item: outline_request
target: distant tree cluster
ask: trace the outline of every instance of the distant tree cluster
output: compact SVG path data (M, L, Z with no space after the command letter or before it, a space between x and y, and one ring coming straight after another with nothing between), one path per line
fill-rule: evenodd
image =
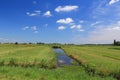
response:
M120 46L120 41L118 41L114 40L114 45Z
M44 45L46 43L40 42L35 43L39 45Z

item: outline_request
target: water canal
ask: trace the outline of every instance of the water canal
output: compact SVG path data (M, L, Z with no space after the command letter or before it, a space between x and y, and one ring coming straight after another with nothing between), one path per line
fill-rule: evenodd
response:
M57 55L57 66L60 67L66 65L73 65L74 60L66 55L66 53L60 48L53 48L53 50Z

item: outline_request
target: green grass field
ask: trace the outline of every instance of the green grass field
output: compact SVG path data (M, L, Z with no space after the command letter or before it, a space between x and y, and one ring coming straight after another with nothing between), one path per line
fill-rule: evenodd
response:
M117 80L111 77L102 77L104 78L97 76L91 76L86 73L82 67L76 66L71 66L60 68L54 69L50 70L52 69L37 68L36 67L30 68L31 67L27 68L18 67L14 67L2 66L4 67L0 67L0 80Z
M0 80L115 80L117 79L113 77L117 77L120 76L120 47L118 46L64 46L62 47L68 55L77 60L82 65L80 66L73 66L57 67L57 64L56 59L57 61L56 55L53 51L51 46L45 45L24 45L18 44L20 45L8 44L0 44Z
M93 72L94 74L98 74L104 76L109 75L113 75L119 77L120 77L120 46L67 46L63 48L68 55L75 59L84 67L85 67L88 72Z
M9 65L13 65L13 64L17 66L25 66L23 67L32 66L39 66L43 67L47 66L45 67L49 67L51 68L56 66L56 58L54 53L50 47L46 46L42 46L26 45L4 45L0 47L0 52L1 50L0 55L0 65ZM3 63L4 61L4 64Z

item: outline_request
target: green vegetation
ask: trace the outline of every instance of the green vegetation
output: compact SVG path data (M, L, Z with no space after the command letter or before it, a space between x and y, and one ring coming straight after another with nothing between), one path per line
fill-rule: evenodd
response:
M118 41L114 40L114 45L119 46L120 46L120 41Z
M117 80L114 78L118 78L118 80L119 80L120 72L120 47L118 46L84 46L66 45L60 45L70 57L74 58L77 62L78 61L81 66L71 66L57 67L57 62L56 55L53 51L51 47L55 45L46 45L24 44L0 44L0 80Z
M46 46L42 46L28 45L1 45L0 48L0 52L1 50L0 55L0 65L4 65L15 66L30 67L32 66L45 67L53 68L56 67L56 59L55 55L50 47Z
M3 80L116 80L110 77L104 77L102 78L98 76L91 76L86 73L83 68L78 66L79 67L73 66L66 67L54 69L47 69L32 67L34 68L30 68L14 67L10 67L2 66L4 67L0 67L0 79Z
M79 65L82 65L88 73L93 74L99 74L101 76L113 76L119 78L120 78L120 49L119 51L120 47L120 46L67 46L63 48L68 55L73 58L81 64Z

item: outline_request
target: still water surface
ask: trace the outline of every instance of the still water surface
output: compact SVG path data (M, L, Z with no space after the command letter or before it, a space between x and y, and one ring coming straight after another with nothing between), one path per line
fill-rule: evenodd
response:
M59 67L65 65L72 65L72 63L73 59L67 56L66 54L62 49L58 48L54 48L53 50L57 55L57 66Z

